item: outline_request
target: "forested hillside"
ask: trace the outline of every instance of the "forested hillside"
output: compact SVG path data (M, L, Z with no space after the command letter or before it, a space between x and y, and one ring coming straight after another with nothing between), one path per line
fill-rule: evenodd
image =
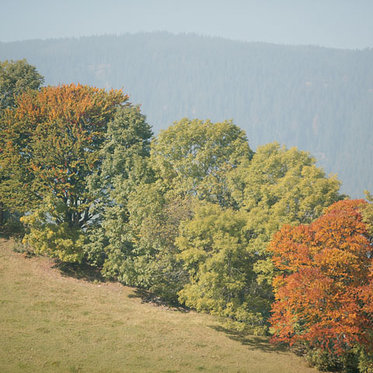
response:
M373 191L373 50L339 50L315 47L300 47L239 42L193 35L173 35L166 33L152 33L118 36L101 36L72 39L41 40L7 43L0 43L0 60L26 58L45 78L45 83L55 85L60 83L77 82L105 88L124 88L132 103L141 103L143 112L155 131L167 128L171 123L184 117L197 118L208 118L216 122L232 118L236 124L245 130L253 149L262 144L275 141L311 152L328 173L337 173L343 183L342 191L354 197L362 197L364 188Z

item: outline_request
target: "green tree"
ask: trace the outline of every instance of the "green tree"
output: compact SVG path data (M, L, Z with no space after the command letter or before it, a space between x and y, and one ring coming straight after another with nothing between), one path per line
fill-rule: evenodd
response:
M179 251L176 245L175 240L179 233L179 227L180 223L191 218L195 203L194 198L175 196L171 193L164 192L167 188L161 179L149 184L142 184L131 196L129 207L130 212L129 229L134 247L132 255L126 263L126 270L122 272L122 276L127 276L130 284L147 288L169 302L178 303L178 292L187 281L187 274L177 256Z
M265 332L273 297L271 283L274 271L267 247L273 234L285 223L292 224L303 222L310 222L322 213L323 209L340 198L338 193L339 183L334 177L327 178L322 170L315 166L315 160L307 153L293 148L289 150L276 143L259 147L251 160L247 159L224 175L229 192L235 203L231 204L235 209L217 205L204 205L195 209L192 220L181 222L180 235L175 241L180 252L179 257L189 275L189 281L179 293L180 301L193 308L229 317L257 333Z
M146 122L145 116L141 114L140 109L134 106L129 106L118 109L112 121L109 122L104 144L100 152L102 162L100 168L88 178L89 189L96 197L92 210L95 216L95 220L89 230L90 241L86 248L87 256L90 262L100 266L104 265L103 272L106 276L119 279L124 282L129 283L122 278L120 269L127 261L133 249L132 240L128 231L128 223L130 215L129 205L129 196L144 184L154 180L154 176L148 162L150 151L150 140L152 136L151 128Z
M191 218L198 200L207 200L224 206L234 203L229 191L226 176L227 172L235 168L242 162L251 158L252 154L244 132L231 122L214 123L207 121L183 119L158 135L151 143L151 153L147 163L153 176L146 179L130 192L127 205L127 200L120 206L115 207L124 214L126 220L119 229L113 222L111 231L110 258L104 265L104 271L128 284L147 288L175 303L178 298L177 293L187 281L188 276L180 261L176 260L179 250L174 241L179 233L180 223ZM126 189L117 184L112 193L120 193Z
M230 176L232 192L240 208L248 213L247 228L250 233L250 240L249 245L252 250L262 255L255 267L259 274L259 281L267 280L268 285L272 282L273 268L266 249L273 234L285 224L300 224L309 223L321 215L324 209L342 197L339 193L340 183L335 176L327 177L322 169L316 166L316 160L308 153L294 148L288 149L276 143L260 146L249 164L245 164L233 171Z
M38 90L45 79L37 72L35 67L28 64L26 60L21 60L19 61L8 61L0 62L0 121L1 123L4 109L14 107L16 98L18 96L22 93L28 90ZM9 183L9 175L7 176L3 164L0 168L0 227L3 227L8 219L14 217L15 210L11 215L5 205L4 194L2 191L2 185ZM14 170L19 177L20 170ZM10 159L11 163L14 160Z
M257 253L250 251L249 244L250 237L246 229L247 215L244 211L236 211L230 208L224 209L217 205L205 204L196 208L193 219L182 223L179 237L175 240L180 251L179 257L182 261L189 276L189 281L179 293L179 300L188 306L198 310L227 317L234 321L233 325L256 334L264 334L267 328L265 321L268 316L269 301L263 297L262 291L256 280L256 274L253 267L257 259Z
M0 62L0 110L11 107L14 107L17 96L29 89L36 90L40 88L44 81L44 77L39 74L34 66L28 64L26 60L25 59L17 61L8 61Z
M371 237L372 237L373 240L373 195L367 191L366 192L365 190L366 200L370 202L371 203L367 204L365 208L362 212L364 221L366 224Z
M154 168L159 176L170 189L181 196L189 195L228 207L235 201L231 198L226 176L228 172L246 160L250 160L253 154L244 131L230 121L214 123L210 121L192 120L184 118L159 134L152 144L151 156Z

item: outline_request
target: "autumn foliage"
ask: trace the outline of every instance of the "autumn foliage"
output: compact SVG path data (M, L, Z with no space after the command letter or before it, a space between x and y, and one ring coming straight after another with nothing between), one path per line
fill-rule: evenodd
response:
M99 159L98 152L102 144L108 123L113 117L116 108L126 102L128 98L120 91L109 91L87 86L71 84L54 87L50 86L44 87L39 91L26 91L17 97L14 108L6 109L0 127L2 135L0 142L0 150L2 154L0 166L8 178L8 182L3 184L3 195L7 197L5 204L10 208L28 211L33 202L37 203L44 198L45 191L52 191L55 196L63 200L71 207L67 218L72 224L77 224L81 214L86 208L85 204L89 199L85 194L85 177L92 172Z
M285 226L275 235L269 247L273 254L273 261L279 272L273 283L275 296L275 301L272 307L273 314L271 320L274 333L273 341L287 343L304 342L310 346L329 350L339 354L355 345L363 346L368 351L373 349L373 270L372 241L362 217L362 211L368 203L363 200L345 200L332 204L322 216L309 225Z
M29 232L22 241L33 248L34 252L47 254L65 261L82 261L85 244L85 233L93 215L90 211L93 202L98 197L88 189L88 178L100 169L102 156L101 149L105 140L108 124L113 118L119 108L125 105L128 97L121 91L99 89L88 86L71 84L54 87L44 87L37 91L27 90L15 98L14 106L4 110L0 123L0 166L2 182L0 184L1 201L9 210L24 214L21 220Z

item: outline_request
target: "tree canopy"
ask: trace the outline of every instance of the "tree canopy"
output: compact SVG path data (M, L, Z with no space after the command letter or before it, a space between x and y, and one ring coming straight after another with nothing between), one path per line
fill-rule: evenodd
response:
M246 160L250 160L253 154L244 131L230 121L214 123L208 120L204 121L196 119L192 120L184 118L159 134L153 141L151 153L152 162L157 173L175 192L184 195L190 195L225 206L231 205L232 201L226 179L227 172L233 169Z
M238 206L247 213L247 221L246 228L250 237L248 244L251 251L257 253L258 259L254 269L258 272L258 281L267 281L269 286L272 280L273 270L267 247L274 233L278 231L284 224L290 224L309 223L314 219L320 216L325 208L342 198L339 192L340 183L335 176L327 177L322 169L315 165L315 160L309 153L293 148L288 149L276 143L259 146L250 163L245 163L231 172L229 178L233 196Z
M366 203L364 200L344 200L336 203L329 207L322 216L309 225L285 226L275 235L269 247L272 253L275 266L280 271L273 284L276 300L272 307L273 315L271 319L275 341L283 341L292 344L299 341L308 343L309 345L331 350L338 354L348 351L356 344L360 344L369 351L373 351L373 319L373 263L371 237L363 220L362 211Z
M0 110L15 106L16 97L25 91L30 89L33 90L38 90L44 81L44 77L38 73L35 67L31 65L30 66L24 58L23 60L13 61L8 61L0 62Z
M249 250L250 235L245 227L247 223L247 214L243 211L236 211L230 208L224 209L218 205L209 203L200 205L195 209L193 219L183 222L176 243L180 252L179 257L189 276L189 281L179 293L179 300L185 304L198 310L227 317L233 321L232 325L240 330L245 329L256 334L263 334L266 330L266 318L270 304L259 284L254 269L258 256Z
M212 123L211 121L191 120L184 118L159 134L151 143L150 157L144 165L145 176L130 192L120 183L114 186L113 193L119 196L122 192L128 200L121 199L117 207L117 215L123 218L106 225L108 229L107 233L111 238L111 244L107 246L111 253L103 266L107 274L120 279L128 284L147 287L176 303L177 293L184 285L187 275L182 265L177 259L178 250L175 240L179 233L180 222L190 219L193 214L195 200L209 201L224 206L233 203L227 182L228 171L235 168L242 162L251 158L252 154L246 136L242 130L231 122ZM119 230L116 225L119 220L123 223Z
M40 232L45 229L62 230L70 238L63 245L73 246L77 232L87 225L91 218L90 205L95 198L87 188L87 178L100 163L100 149L104 140L108 122L113 118L117 108L124 104L128 98L120 91L106 91L86 86L73 84L54 87L45 87L38 91L27 91L17 96L14 107L5 109L1 124L2 137L0 141L1 154L0 166L7 179L0 185L4 203L10 209L26 212L35 210L35 213L24 218L24 222L38 227L36 233L29 236L30 242L36 247L50 247L53 253L53 239L47 239L48 234L43 236ZM44 203L48 202L54 207L52 217L54 225L47 221ZM43 237L50 243L39 244ZM70 261L75 257L68 256ZM71 229L71 236L67 233Z
M17 203L26 193L29 204L25 200L23 205L27 212L31 202L40 201L47 192L64 201L66 208L63 220L73 225L82 226L88 219L88 205L90 198L86 193L85 178L90 174L99 161L99 150L104 138L108 122L113 116L117 107L126 102L127 98L121 91L112 91L107 93L103 90L80 85L71 84L54 87L45 87L38 91L27 91L18 96L15 102L15 107L6 109L1 124L2 137L0 143L2 154L0 162L5 173L12 175L8 185L4 185L8 199L5 203L9 208L20 207Z

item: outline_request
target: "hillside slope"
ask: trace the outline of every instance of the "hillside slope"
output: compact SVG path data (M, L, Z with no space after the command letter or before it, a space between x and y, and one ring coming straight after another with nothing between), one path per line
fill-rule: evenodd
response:
M89 282L62 275L48 258L26 258L22 255L12 252L10 241L0 240L0 372L197 372L262 372L268 373L317 372L307 367L303 360L290 353L277 350L269 344L266 338L235 336L221 331L218 322L210 316L171 310L165 307L141 302L134 290L114 283Z
M145 33L141 34L114 36L99 36L73 39L40 40L6 43L0 43L0 60L27 58L46 78L46 84L78 82L106 88L124 88L130 94L132 102L141 104L150 124L154 126L156 132L167 127L174 121L186 117L219 121L233 118L236 124L246 130L252 148L275 140L288 146L296 146L313 154L328 173L337 173L343 182L343 191L354 197L362 197L364 188L373 191L373 50L341 50L301 46L297 47L255 43L248 43L191 35L173 35L166 33Z

